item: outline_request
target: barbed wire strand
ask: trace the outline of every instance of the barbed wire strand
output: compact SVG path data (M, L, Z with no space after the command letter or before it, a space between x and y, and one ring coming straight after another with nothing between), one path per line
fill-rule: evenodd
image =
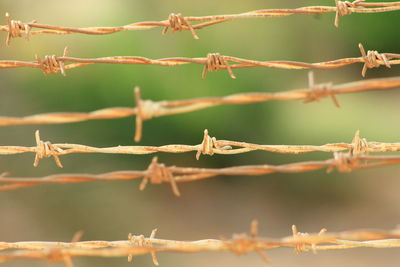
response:
M230 77L234 79L236 77L233 73L233 69L241 68L260 67L284 69L333 69L359 63L364 64L361 74L365 77L367 69L374 68L384 65L389 68L393 65L400 65L400 54L390 53L380 53L370 50L366 52L362 44L360 42L359 47L361 53L361 57L346 58L316 63L309 63L283 60L265 61L258 61L229 56L220 55L219 53L210 53L204 58L196 58L176 57L157 59L152 59L136 56L122 56L95 58L79 58L67 56L68 50L66 46L62 57L50 56L45 56L44 61L36 55L36 61L0 60L0 68L13 68L28 67L41 69L46 74L55 74L59 72L65 76L65 70L76 68L92 64L123 64L144 65L175 66L189 64L199 64L203 66L202 78L206 78L207 72L215 72L225 68L228 72ZM230 62L236 63L230 66Z
M53 157L57 165L61 168L63 167L58 156L79 153L128 154L137 155L152 154L157 152L172 153L183 153L196 151L196 159L199 159L201 155L208 155L221 154L228 155L244 153L257 150L277 153L294 154L314 152L338 152L347 150L352 151L361 151L359 153L382 152L391 152L400 151L400 143L369 142L364 138L359 137L361 132L357 131L351 143L330 143L323 145L262 145L244 142L225 140L218 140L214 137L210 137L207 129L204 130L203 141L197 145L193 145L175 144L159 146L126 146L106 147L102 148L78 144L72 144L66 143L54 144L48 141L42 141L38 130L35 132L36 146L32 147L20 146L0 146L0 155L6 155L28 153L35 153L34 167L37 167L41 159L46 158Z
M336 169L340 172L350 172L357 169L373 168L382 166L400 164L400 156L391 155L389 156L370 156L362 154L353 153L335 152L333 158L320 161L310 161L300 162L278 165L258 165L238 166L215 169L211 168L199 168L187 167L167 166L158 162L157 157L154 157L147 170L121 171L112 172L101 174L59 174L38 178L30 177L22 178L6 177L7 174L0 175L0 191L8 191L45 184L62 184L92 182L102 182L121 181L138 179L142 179L139 188L142 192L149 183L154 184L170 183L174 196L180 196L181 194L177 184L181 182L188 182L217 177L218 176L257 176L275 173L298 173L326 169L329 173Z
M158 265L157 252L194 253L208 251L220 252L229 251L237 255L241 255L255 252L259 254L264 261L269 261L265 251L280 248L293 248L296 254L311 251L315 253L322 250L340 250L360 247L377 248L391 248L400 247L400 232L398 228L390 231L364 229L330 233L324 228L316 233L303 233L298 231L296 226L292 225L292 234L282 238L262 238L258 236L258 222L254 219L251 224L249 233L234 234L230 239L206 239L194 241L181 241L155 238L156 229L152 231L151 237L147 238L143 235L137 235L129 234L127 240L111 241L88 241L66 242L42 242L38 241L18 242L0 242L0 249L4 251L0 253L0 258L2 262L20 259L28 259L43 260L49 262L64 262L68 267L72 266L72 258L83 257L127 257L130 262L136 255L151 254L154 265Z
M9 13L6 13L7 25L0 25L0 31L8 32L5 44L10 45L11 38L23 37L28 40L30 35L43 34L71 34L76 33L92 35L99 35L110 34L125 31L144 30L162 27L162 34L166 34L169 30L172 32L179 32L185 30L190 31L194 39L200 39L195 31L209 26L229 21L241 19L281 17L293 15L297 14L310 15L322 14L334 12L336 13L334 24L338 28L340 17L354 13L373 13L395 11L400 10L400 2L389 2L367 3L363 0L357 0L352 2L335 0L335 6L311 6L292 9L270 9L256 10L238 14L217 15L209 16L188 16L186 17L179 13L171 13L167 20L157 21L146 21L134 23L122 26L110 27L89 27L83 28L63 27L37 23L35 20L28 23L24 23L20 21L11 19ZM194 22L198 24L191 24ZM35 28L40 30L33 30Z
M332 83L320 84L315 84L313 73L309 72L309 88L296 90L273 93L265 92L255 92L235 94L222 97L216 97L198 98L182 100L165 100L161 101L143 100L141 97L140 88L136 87L134 91L137 108L121 107L116 107L101 109L86 113L80 112L67 112L45 113L22 117L0 116L0 126L21 125L54 124L71 123L92 120L125 118L136 114L135 141L140 142L142 135L143 121L158 117L186 113L225 104L246 104L270 101L275 100L285 101L302 100L306 103L317 101L328 96L332 96L335 106L340 107L336 95L340 94L355 93L376 90L387 90L400 87L400 76L389 78L370 79L337 85L332 85Z

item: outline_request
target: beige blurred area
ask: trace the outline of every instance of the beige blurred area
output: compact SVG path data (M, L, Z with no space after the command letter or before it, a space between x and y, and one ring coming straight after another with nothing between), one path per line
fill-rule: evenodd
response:
M174 197L168 185L150 185L143 191L138 190L140 181L47 185L0 193L0 241L70 241L75 231L84 230L83 240L125 240L129 233L149 235L153 228L158 228L157 238L191 240L226 237L247 231L251 220L257 218L260 223L260 235L264 237L281 237L290 235L293 223L303 232L318 232L322 227L334 232L363 228L394 229L400 220L400 165L345 173L310 172L301 174L274 174L256 177L221 177L179 185L182 197ZM140 56L155 58L179 56L202 57L211 52L258 60L290 60L315 62L348 57L359 56L358 43L362 42L367 49L400 54L399 37L399 12L377 14L354 14L342 17L339 29L333 26L334 14L312 16L300 15L281 18L247 19L233 21L198 30L199 40L194 40L189 32L161 34L162 29L119 33L101 36L79 35L34 35L28 42L22 38L12 39L10 48L0 43L0 59L33 60L35 55L61 55L65 46L69 47L71 56L84 58L111 56ZM176 67L113 65L93 65L67 71L66 78L59 74L45 76L39 69L0 69L0 116L22 116L46 112L72 111L83 112L114 106L134 107L133 86L141 86L143 98L158 101L225 95L242 92L277 91L305 88L307 84L307 71L257 68L235 69L236 80L232 80L226 72L208 73L206 80L201 78L202 66L190 65ZM317 145L334 142L350 142L357 130L370 141L399 142L400 91L393 90L338 96L342 107L338 110L329 99L304 105L300 102L272 102L244 105L226 105L185 114L153 119L145 122L143 139L139 145L196 144L201 143L204 128L217 138L263 144L304 144ZM84 0L55 1L1 0L0 14L10 13L13 19L28 22L34 19L43 24L78 27L123 25L139 21L166 19L171 12L194 16L236 13L259 9L290 8L312 5L334 5L334 1L315 0L311 1L211 0L198 1L176 0ZM101 147L133 144L134 118L54 125L0 127L0 145L19 145L34 146L34 131L39 128L43 140L49 140L55 143L76 143ZM60 173L99 173L120 170L146 169L153 156L127 155L74 154L61 157L65 169L59 169L52 159L44 159L37 168L32 167L34 154L0 156L0 173L7 172L12 177L37 177ZM342 251L327 251L297 255L289 248L267 251L273 267L294 266L397 266L400 259L399 249L353 249ZM158 154L159 161L169 165L217 168L251 164L275 164L332 158L331 154L282 155L265 152L253 152L245 154L204 156L197 162L194 153L178 154ZM266 266L256 253L239 256L226 252L195 253L159 253L160 266ZM361 79L361 64L333 70L319 70L314 72L317 82L345 83ZM126 258L105 259L99 258L74 259L75 267L136 266L152 266L150 255L136 257L133 263L128 263ZM0 263L0 267L43 266L64 266L60 263L23 260ZM367 78L399 76L400 70L398 66L368 70ZM0 38L5 40L7 33L1 32ZM6 18L1 17L0 24L6 24Z

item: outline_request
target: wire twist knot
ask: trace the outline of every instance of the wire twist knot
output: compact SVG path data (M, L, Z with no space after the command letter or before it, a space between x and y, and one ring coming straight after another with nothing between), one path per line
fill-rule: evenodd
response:
M38 129L35 133L36 145L36 154L34 162L34 168L38 166L41 159L45 158L54 157L54 159L58 167L63 168L63 166L60 160L58 155L64 151L60 148L52 144L51 142L47 141L45 142L40 139L40 134Z
M39 56L35 55L36 62L45 74L51 74L51 73L55 74L61 71L62 75L66 76L65 70L65 66L64 62L54 55L50 56L46 55L43 61ZM63 57L66 57L68 53L68 47L65 47L63 54Z
M153 229L149 238L147 239L142 235L137 236L130 233L129 232L128 239L133 246L146 247L151 248L153 247L151 239L154 239L157 229ZM154 265L158 266L159 264L155 251L150 251L151 255ZM130 262L133 260L133 256L134 255L130 254L128 256L128 262Z
M142 100L141 102L141 106L140 115L143 120L146 120L151 119L155 117L157 117L163 114L163 111L161 102L155 102L151 100Z
M312 71L308 73L309 86L309 90L307 98L302 102L304 103L308 103L316 101L318 101L322 98L326 97L327 96L331 96L333 102L334 102L335 106L339 108L340 106L339 102L336 96L334 91L332 89L332 83L319 84L315 84L313 71L312 73Z
M208 155L212 156L214 153L214 148L218 147L217 146L217 141L215 137L211 137L208 135L208 131L206 128L204 131L204 136L202 142L199 146L196 156L196 158L198 161L202 153L204 155Z
M60 248L51 248L50 250L49 248L47 255L46 260L51 263L54 262L59 262L64 261L65 256L64 255L64 254Z
M360 166L360 161L358 157L348 153L339 152L335 152L333 162L334 162L334 166L328 168L327 172L329 173L333 171L335 168L340 172L350 172L354 169Z
M339 27L339 21L341 16L348 15L352 14L352 9L359 8L360 8L359 4L363 2L366 0L357 0L352 2L348 1L343 1L335 0L336 8L336 13L334 25L337 27Z
M364 138L360 138L360 132L361 131L357 130L351 144L351 147L348 153L340 152L335 152L333 162L334 162L334 166L328 168L327 171L328 173L332 172L334 168L341 172L350 172L354 169L360 167L360 160L359 156L364 154L368 154L369 146L368 141Z
M198 161L201 155L201 154L206 155L210 155L210 156L214 155L214 149L227 150L229 150L233 148L230 146L223 146L221 147L218 143L215 137L211 137L208 135L208 131L206 128L204 131L204 136L201 144L199 146L198 144L198 149L196 154L196 158Z
M194 39L199 39L199 38L190 22L180 13L176 14L175 13L171 13L168 17L168 25L163 28L162 34L165 35L170 27L172 33L175 32L179 32L183 30L190 30L192 35Z
M143 121L146 120L163 115L166 110L163 106L161 102L154 102L150 100L142 100L141 95L140 89L139 87L135 87L134 91L136 106L137 106L136 119L135 135L134 139L137 143L138 142L140 141L142 137Z
M303 252L307 252L311 249L315 255L317 251L316 243L307 242L303 239L307 239L310 235L307 233L298 232L296 225L292 225L292 231L293 239L295 242L295 250L296 254L299 254ZM327 230L328 229L322 228L318 234L318 236L320 236L327 232Z
M170 183L173 192L175 196L180 196L180 192L176 182L170 170L163 164L158 163L158 159L157 157L153 157L152 161L149 166L147 170L146 174L140 184L139 188L141 191L144 190L147 185L149 181L153 184Z
M6 45L9 46L12 38L20 37L24 36L25 40L29 40L30 33L31 29L30 25L28 23L24 23L20 21L12 20L9 14L10 13L6 13L8 32L6 40ZM30 23L34 23L37 21L33 21Z
M350 150L350 154L355 157L364 154L368 154L369 145L367 140L365 139L367 138L361 138L360 136L360 132L361 131L357 130L354 137L352 141L352 147Z
M384 65L389 68L391 68L390 62L385 54L382 54L374 50L368 50L366 54L364 47L361 43L359 43L359 48L362 55L363 61L364 59L364 65L362 71L362 76L365 77L367 69L372 68L377 68L381 66L379 65Z
M227 69L229 74L231 78L235 79L236 77L233 73L233 72L230 65L229 64L227 59L223 56L218 53L209 53L207 56L206 61L204 65L202 76L203 80L206 76L209 71L212 72L216 72L220 70L221 68L223 69Z
M62 262L64 263L66 267L73 267L73 264L71 256L66 253L60 248L49 248L46 257L47 262L51 263L58 262Z
M258 228L258 220L252 220L250 227L250 237L246 233L238 234L234 234L231 240L227 241L224 241L225 245L234 253L238 255L246 254L250 252L255 251L260 255L265 262L269 262L269 258L263 250L262 243L257 242Z

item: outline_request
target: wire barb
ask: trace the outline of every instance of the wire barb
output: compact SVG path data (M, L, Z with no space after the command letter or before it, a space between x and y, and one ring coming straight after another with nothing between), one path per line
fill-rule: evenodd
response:
M351 144L352 144L352 148L350 149L349 154L353 156L365 155L368 154L369 146L368 142L366 138L361 138L360 136L360 132L361 131L357 130Z
M61 71L62 75L66 76L64 65L65 65L63 61L59 60L55 55L49 56L45 56L44 60L42 61L40 57L37 55L35 55L36 62L46 75L51 73L55 74ZM68 47L64 47L63 57L66 57L68 54Z
M5 15L7 19L7 26L8 26L7 30L8 32L6 40L6 45L9 46L12 38L20 37L24 36L25 40L29 40L30 32L31 32L31 28L28 23L23 23L19 21L12 20L8 12ZM34 23L37 21L33 21L30 23Z
M135 135L134 139L135 143L140 141L142 137L143 127L143 121L146 120L154 118L152 117L157 117L162 115L165 111L163 107L161 102L156 102L149 100L142 100L141 96L140 87L136 86L134 89L135 100L137 108L136 116L136 120Z
M128 239L131 245L142 247L152 248L153 247L152 243L152 239L154 239L157 231L157 229L153 229L149 238L145 239L144 235L142 235L137 236L130 233L129 232ZM152 259L154 265L159 266L159 262L155 251L150 251L150 252ZM128 262L132 262L133 260L133 256L132 254L128 254Z
M66 267L73 267L73 264L71 256L67 255L63 252L62 248L51 248L47 250L47 255L45 256L45 260L50 263L58 262L62 262L64 263Z
M199 146L196 156L196 159L199 160L202 153L204 155L208 155L212 156L214 153L214 148L216 148L217 142L215 137L212 137L212 138L208 135L208 131L206 128L204 131L204 136L202 142Z
M336 169L340 172L351 172L354 168L359 168L360 164L360 160L359 157L354 156L348 153L340 152L335 152L334 155L334 161L336 165ZM333 169L329 168L328 167L327 171L329 174L332 170Z
M140 184L139 188L142 192L143 191L147 185L149 181L153 184L160 184L165 182L171 184L172 191L174 195L179 197L180 196L180 192L175 179L174 178L170 170L163 164L158 163L158 159L157 157L153 157L152 161L148 168L146 173L143 178L142 182Z
M391 68L391 66L390 62L385 54L381 54L374 50L375 51L368 50L367 54L362 44L360 42L359 44L359 48L362 55L362 57L364 61L364 65L361 73L363 77L365 77L367 69L372 68L377 68L384 64L386 67ZM382 63L378 61L382 61L384 63Z
M239 255L247 254L254 251L260 255L264 262L270 262L269 258L263 249L262 242L258 242L257 236L258 234L258 220L253 220L250 225L250 237L246 233L238 234L234 234L230 240L224 241L229 250L233 252L234 254Z
M223 56L218 53L209 53L207 56L206 62L204 65L202 76L203 80L207 76L207 72L216 72L220 70L222 68L226 68L229 74L232 79L236 79L236 76L234 75L230 65L229 66L228 60L225 59L225 56Z
M230 146L223 146L221 147L218 143L215 137L211 137L208 135L208 131L206 128L204 131L204 134L202 142L199 146L198 144L198 149L196 155L196 159L199 160L201 155L201 154L206 155L210 155L210 156L214 155L214 149L223 150L229 150L233 148Z
M335 0L336 8L337 9L335 19L334 25L337 27L339 27L339 21L341 16L348 15L352 14L352 9L361 8L363 8L359 5L365 1L366 0L357 0L352 2L348 1L343 1Z
M36 145L37 145L36 150L36 154L33 166L36 167L39 165L39 161L44 158L54 157L54 159L58 167L63 168L63 166L59 158L58 153L63 152L63 150L57 146L52 144L50 141L43 142L40 138L40 133L38 129L35 133Z
M368 141L364 138L360 138L360 132L361 131L357 130L353 139L351 143L351 147L347 153L341 152L334 152L334 156L335 166L339 172L350 172L356 168L360 168L360 156L367 155L369 152L369 145ZM332 167L327 169L328 174L333 171L334 167Z
M322 98L326 97L327 96L331 96L332 100L334 103L336 107L340 108L340 105L338 100L333 89L333 84L331 83L319 84L315 84L314 75L314 74L311 70L308 74L309 90L309 94L305 100L304 99L303 103L308 103L316 101L318 101Z
M191 33L194 39L199 39L199 38L190 22L181 14L180 13L176 14L175 13L171 13L168 18L168 25L163 29L162 34L165 35L168 31L169 27L170 28L172 33L175 32L179 32L183 30L190 30Z
M292 232L293 240L296 241L295 244L295 254L299 254L303 252L307 252L311 249L315 255L317 252L316 242L311 243L309 242L305 242L304 239L310 238L310 234L306 233L298 232L296 225L292 225ZM328 231L326 230L328 229L322 228L318 234L318 237L322 236L322 235Z
M75 266L73 264L72 257L64 252L61 247L51 247L47 249L47 254L45 258L47 261L51 263L56 262L62 262L64 263L66 267L71 267ZM79 243L83 235L83 231L77 231L73 236L70 243L71 247L72 248L76 247L77 243Z

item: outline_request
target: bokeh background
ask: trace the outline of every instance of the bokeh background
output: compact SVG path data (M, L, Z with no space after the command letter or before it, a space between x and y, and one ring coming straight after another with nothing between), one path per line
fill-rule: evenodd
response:
M325 227L332 232L360 228L392 229L398 224L400 215L399 165L344 174L320 171L301 174L276 174L259 177L223 177L179 185L182 193L180 198L173 197L169 185L149 186L143 193L138 190L139 181L40 186L0 194L0 241L38 240L69 241L76 231L84 230L83 240L124 240L129 232L148 235L154 227L159 229L158 237L181 240L227 237L247 230L251 219L259 219L261 236L278 237L289 235L291 225L296 224L300 231L316 232ZM64 47L69 46L71 56L86 58L123 55L133 55L155 58L177 56L202 57L211 51L250 59L267 60L283 59L314 62L360 55L357 45L360 41L366 48L383 52L400 53L400 35L399 12L377 14L355 14L343 17L338 30L333 25L334 13L317 16L300 15L281 18L237 20L196 31L202 39L194 40L189 32L161 35L161 29L97 36L77 35L36 35L28 42L21 38L13 39L10 48L1 43L0 59L33 60L35 55L61 55ZM205 80L201 79L202 66L196 65L174 67L115 65L92 65L67 71L67 76L45 75L36 69L3 69L0 73L0 116L21 116L45 112L72 111L80 112L115 106L134 107L133 86L140 85L144 99L167 100L224 95L242 92L290 90L307 87L307 71L257 68L235 70L236 80L231 80L225 70L209 74ZM186 114L157 118L145 122L142 145L197 144L201 142L203 130L207 128L216 138L264 144L322 144L330 142L350 142L357 128L369 141L399 142L399 92L394 90L338 96L343 108L337 109L329 99L305 105L299 102L273 102L245 105L220 106ZM12 1L1 0L0 15L9 12L13 18L26 22L36 19L40 23L73 27L122 25L145 20L163 20L172 12L188 15L228 14L266 8L293 8L310 5L333 5L333 1L249 0L245 1L127 0ZM34 145L34 130L40 129L43 140L102 146L133 145L134 117L123 119L94 121L61 125L4 127L0 129L0 145ZM51 158L43 160L37 169L32 166L34 154L13 155L0 158L0 172L9 172L12 177L41 176L58 173L98 173L127 169L145 169L153 156L76 154L61 157L65 169L58 169ZM271 266L398 266L400 255L398 249L358 249L295 255L291 249L277 249L267 253L272 260ZM197 162L193 153L173 155L158 154L159 160L167 165L213 167L253 164L278 164L315 159L327 159L333 155L322 153L312 153L305 155L282 155L263 152L253 152L239 155L203 157ZM167 254L159 253L161 266L265 266L256 253L239 257L229 253ZM361 79L361 64L334 70L315 70L316 82L342 83ZM140 256L131 264L125 258L105 259L74 259L76 266L152 266L150 256ZM400 68L394 65L391 69L384 68L368 70L367 78L398 76ZM13 261L1 266L48 266L44 261ZM4 16L1 24L7 24Z

